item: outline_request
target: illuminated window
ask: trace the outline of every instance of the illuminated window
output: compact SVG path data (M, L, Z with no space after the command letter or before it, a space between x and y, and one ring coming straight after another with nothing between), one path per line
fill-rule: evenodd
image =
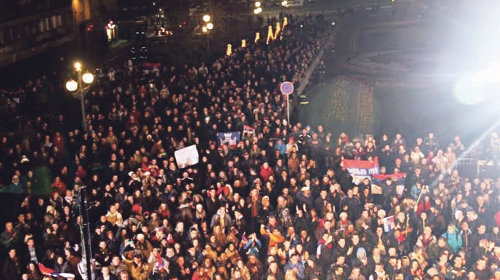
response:
M57 18L56 16L52 16L51 18L52 24L52 28L56 28L58 26L57 23Z
M41 20L39 24L40 31L42 34L45 30L44 20Z
M50 30L49 18L45 18L45 24L46 30Z
M58 22L58 26L62 26L62 17L63 16L59 15L57 17Z

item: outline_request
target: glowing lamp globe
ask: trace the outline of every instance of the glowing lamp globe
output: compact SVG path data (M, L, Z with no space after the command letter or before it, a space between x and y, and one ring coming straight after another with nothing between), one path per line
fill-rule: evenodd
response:
M210 15L204 15L203 17L203 21L208 23L211 19Z
M207 29L210 30L211 30L215 27L214 26L212 23L208 23L207 25Z
M78 86L77 82L73 80L71 80L66 83L66 89L69 91L76 91Z
M74 64L75 69L78 71L80 71L82 67L81 63L77 62Z
M82 80L86 83L89 84L93 82L94 78L94 76L90 73L86 73L82 76Z

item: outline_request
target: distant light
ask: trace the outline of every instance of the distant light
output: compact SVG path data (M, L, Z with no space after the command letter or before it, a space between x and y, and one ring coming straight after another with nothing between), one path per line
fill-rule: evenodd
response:
M288 3L286 2L288 1L282 1L281 4L282 6L286 7Z
M256 14L260 14L262 12L262 8L259 7L259 8L254 9L254 13Z
M301 28L303 28L303 25L300 25Z
M213 23L207 23L207 28L208 30L212 30L214 27Z
M336 25L335 24L335 22L332 22L332 26Z
M255 7L259 8L260 6L261 8L261 2L256 2L255 5Z
M208 31L207 27L205 26L202 27L202 32L205 33L209 32Z
M207 23L211 20L210 14L209 16L208 14L203 16L203 21Z

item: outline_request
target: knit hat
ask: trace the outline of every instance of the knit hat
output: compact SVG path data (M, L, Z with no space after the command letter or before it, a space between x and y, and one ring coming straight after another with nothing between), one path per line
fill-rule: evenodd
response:
M134 206L133 204L132 211L133 212L137 214L141 214L141 206L139 204L135 204Z

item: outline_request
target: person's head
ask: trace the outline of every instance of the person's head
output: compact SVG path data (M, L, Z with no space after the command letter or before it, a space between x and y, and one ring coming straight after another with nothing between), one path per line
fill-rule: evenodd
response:
M352 276L357 277L360 275L360 267L356 266L353 267L351 272Z
M31 248L32 247L35 245L35 242L33 238L29 238L26 243L28 246L29 247Z
M449 224L451 225L448 225L447 229L447 233L450 234L456 233L455 232L455 226L453 224Z
M478 227L478 234L485 234L486 232L486 225L484 224L480 224Z
M120 275L119 273L120 280L129 280L129 275L128 271L120 271Z
M11 232L13 229L13 223L11 222L6 222L5 224L5 228L7 232Z
M10 250L9 248L8 254L11 259L14 259L16 256L16 249L12 248Z
M378 273L385 273L384 266L384 264L380 262L376 264L375 267L375 271Z
M439 237L438 240L438 246L442 248L446 246L447 240L446 242L446 238L442 237Z
M142 263L142 256L139 254L135 254L133 257L133 262L137 265L143 264Z
M112 258L112 265L117 266L121 263L121 260L119 256L118 255L114 255Z
M103 276L107 276L110 275L110 270L108 266L103 266L101 269L101 274L102 272Z
M483 269L487 268L486 267L487 261L485 258L479 258L477 261L477 268L482 270Z

